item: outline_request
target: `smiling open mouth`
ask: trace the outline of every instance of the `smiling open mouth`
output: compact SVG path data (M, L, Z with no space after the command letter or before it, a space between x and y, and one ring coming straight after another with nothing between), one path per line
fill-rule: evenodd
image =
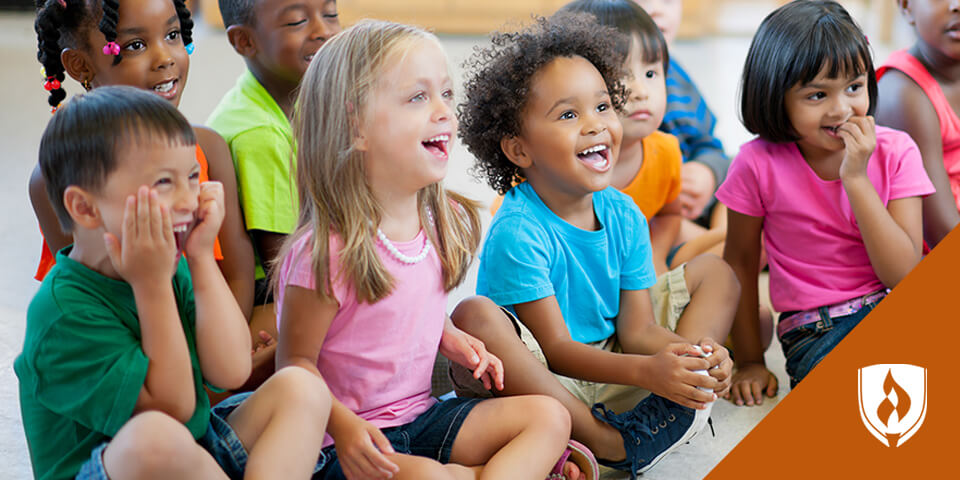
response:
M164 94L171 92L175 86L176 79L172 79L168 81L154 86L152 89L159 93Z
M579 160L591 168L599 172L606 171L610 165L610 153L609 148L605 145L595 145L576 154Z
M187 239L189 235L192 231L193 223L184 223L173 226L174 237L176 244L178 252L182 252L185 246Z
M431 153L438 158L445 159L448 157L448 151L447 146L451 136L447 134L442 134L430 138L422 142L422 145Z

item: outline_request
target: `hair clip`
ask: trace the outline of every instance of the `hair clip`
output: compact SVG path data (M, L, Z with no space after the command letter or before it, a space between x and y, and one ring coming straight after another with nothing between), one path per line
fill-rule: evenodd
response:
M46 78L44 85L44 89L48 91L56 90L61 88L61 84L59 80L52 76Z
M51 108L51 115L55 114L62 104L62 102L56 106Z
M102 50L104 55L113 56L119 55L120 51L120 46L116 42L110 41L104 45Z
M866 45L870 45L869 37L866 35L864 35L866 43L868 44Z
M194 43L190 43L185 46L185 49L188 54L188 55L192 55L194 53L195 49L195 45Z
M67 8L66 0L58 0L59 5L63 8Z

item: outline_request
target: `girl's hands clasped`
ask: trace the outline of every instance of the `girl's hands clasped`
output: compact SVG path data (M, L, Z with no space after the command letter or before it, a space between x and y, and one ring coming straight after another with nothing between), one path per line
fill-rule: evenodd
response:
M438 351L448 359L473 371L474 378L481 380L487 391L495 387L498 391L504 389L504 380L503 366L500 359L486 350L484 343L478 339L455 327L448 317Z
M866 170L868 162L876 146L876 135L875 122L873 116L854 116L837 129L837 133L843 140L845 145L843 161L840 166L839 174L842 180L847 180L859 177L866 177Z

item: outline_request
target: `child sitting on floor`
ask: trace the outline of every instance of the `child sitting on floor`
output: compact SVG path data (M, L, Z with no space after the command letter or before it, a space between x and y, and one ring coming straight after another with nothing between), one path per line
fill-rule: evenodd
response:
M955 38L956 29L950 25L960 17L960 6L955 2L924 0L897 0L901 13L914 28L918 39L911 48L894 52L877 71L878 85L877 123L906 131L917 144L923 160L925 169L937 191L923 199L924 239L930 248L936 246L960 221L960 119L956 112L960 110L960 49Z
M457 127L446 57L436 37L414 27L366 20L339 34L318 51L308 70L298 96L295 121L298 187L302 201L298 229L285 242L275 274L279 332L278 365L298 365L324 376L335 399L319 478L450 478L511 479L578 478L580 472L596 470L588 451L575 443L568 448L570 417L557 401L540 395L479 402L475 399L454 398L439 402L430 396L431 376L438 351L492 388L503 388L503 365L479 341L455 327L446 313L447 293L462 282L479 241L480 224L474 203L441 187ZM459 305L452 317L480 316L497 307L477 301ZM563 464L573 452L580 466Z
M611 28L599 26L590 15L561 12L517 33L495 34L489 47L479 50L468 64L466 102L460 107L463 140L477 159L479 173L505 198L491 225L482 251L477 290L510 312L454 318L456 325L481 339L503 362L509 373L502 392L486 389L460 367L452 367L458 395L547 394L561 401L572 416L574 437L589 446L605 464L634 475L647 469L705 427L712 401L728 387L731 364L726 350L710 338L725 338L735 310L738 288L732 273L704 289L699 304L681 308L679 322L699 332L698 348L664 326L651 307L651 289L656 282L646 221L633 200L610 186L622 139L622 127L618 117L627 95L621 82L629 39ZM701 351L713 355L701 359Z
M130 87L103 87L75 97L54 115L40 143L40 164L62 230L72 232L73 245L63 249L28 308L24 349L13 364L20 383L20 407L36 479L108 479L153 478L202 479L245 478L309 478L314 471L330 409L330 395L322 381L299 367L280 370L255 391L231 397L211 410L203 385L226 390L240 386L250 374L250 340L244 317L213 257L213 243L224 217L223 188L218 182L199 183L194 131L173 105L156 95Z

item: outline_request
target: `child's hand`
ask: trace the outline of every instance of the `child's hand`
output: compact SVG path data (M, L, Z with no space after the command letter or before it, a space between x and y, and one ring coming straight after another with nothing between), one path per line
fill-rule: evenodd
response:
M169 283L176 270L177 248L173 233L171 216L168 208L161 203L156 191L142 185L135 196L127 197L121 230L122 239L118 239L113 233L104 233L106 249L113 267L126 282L135 286L144 282Z
M726 395L731 385L733 363L729 356L729 351L724 347L713 340L705 337L698 342L699 345L705 353L712 353L707 359L710 365L707 371L709 375L718 381L721 386L713 391L718 397L722 397Z
M488 391L494 387L498 390L504 390L504 379L503 366L501 360L487 351L483 342L461 330L454 327L447 327L444 331L440 344L440 353L453 362L472 370L474 378L481 380Z
M777 378L761 363L751 363L739 367L733 378L732 386L726 398L740 407L744 405L750 406L762 404L764 395L771 397L776 396L778 388Z
M699 217L710 200L716 185L716 180L712 171L707 165L696 161L692 161L682 164L682 189L678 198L683 216L688 219L692 220Z
M355 417L349 428L344 431L338 431L334 438L334 444L341 467L346 477L351 480L358 479L390 479L399 471L399 467L384 455L394 453L391 444L377 427L365 420Z
M876 146L875 120L872 116L859 117L854 116L838 128L837 133L843 140L845 145L845 153L840 168L840 178L844 179L865 176L868 161Z
M225 213L223 185L216 181L209 181L200 184L200 191L198 197L198 206L196 214L196 224L189 235L185 249L188 259L203 254L212 254L214 243L223 221Z
M696 370L706 370L710 365L708 360L700 357L700 353L689 344L683 343L675 343L669 345L652 357L651 373L648 387L652 392L688 408L699 409L705 408L707 403L714 401L716 397L715 393L702 391L698 387L702 387L710 389L717 389L720 383L712 377L695 373Z

